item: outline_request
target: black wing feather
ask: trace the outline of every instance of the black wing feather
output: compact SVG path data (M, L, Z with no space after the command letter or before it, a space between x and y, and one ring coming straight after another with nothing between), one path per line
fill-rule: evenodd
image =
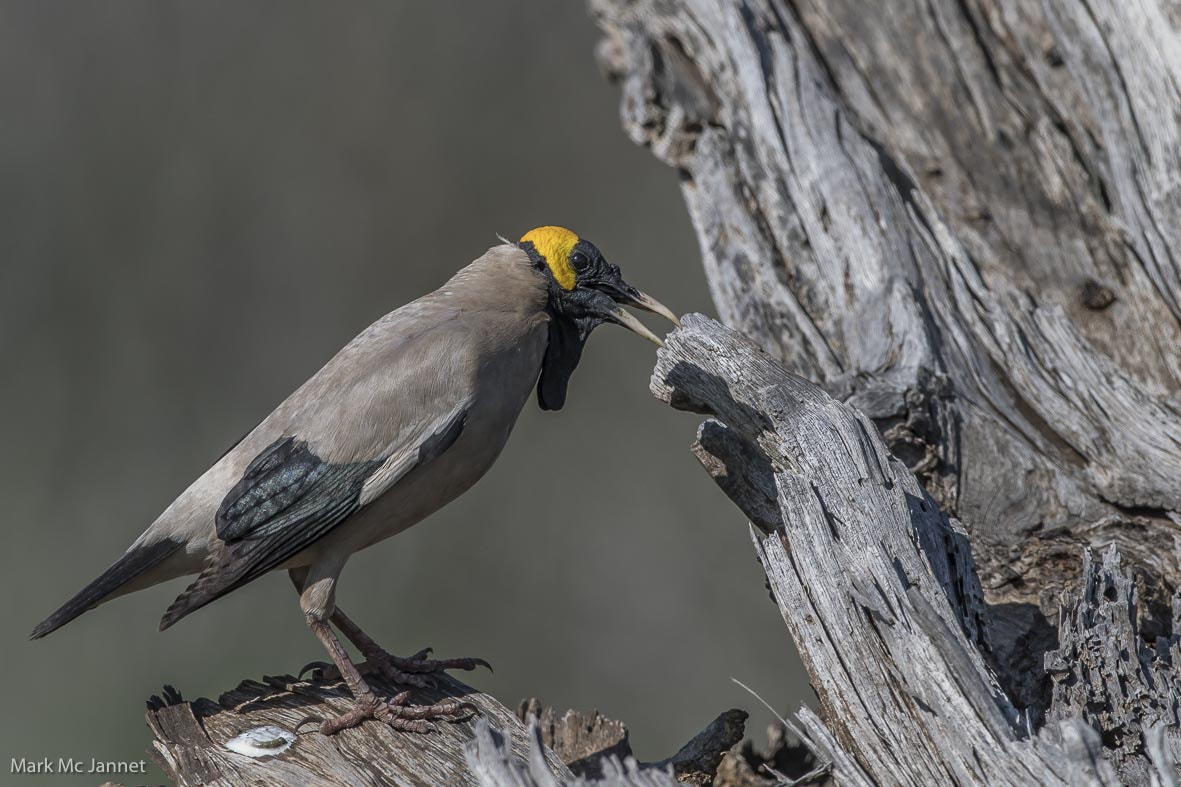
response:
M240 481L229 492L216 513L216 530L224 545L219 555L169 607L161 622L161 630L191 612L265 574L313 544L360 507L360 496L365 480L382 464L382 460L341 464L324 463L304 442L287 436L272 443L251 462Z
M306 443L287 436L276 441L261 452L248 466L241 480L227 493L216 514L216 529L219 538L228 543L245 539L256 539L275 534L300 523L317 519L321 510L333 501L358 495L365 479L381 462L334 464L324 462L309 449Z
M315 454L304 441L290 436L278 439L258 454L223 500L215 516L216 532L224 545L217 557L171 605L160 622L162 630L191 612L269 572L313 544L361 507L360 499L365 482L383 463L385 458L353 463L328 463ZM457 408L418 444L417 456L407 471L435 459L454 443L466 423L466 408Z

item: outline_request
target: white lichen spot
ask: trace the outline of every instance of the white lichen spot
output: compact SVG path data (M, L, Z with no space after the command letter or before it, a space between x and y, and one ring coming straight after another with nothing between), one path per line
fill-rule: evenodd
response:
M238 735L224 744L227 749L242 755L255 758L273 756L289 749L296 739L295 734L285 729L269 725L248 730Z

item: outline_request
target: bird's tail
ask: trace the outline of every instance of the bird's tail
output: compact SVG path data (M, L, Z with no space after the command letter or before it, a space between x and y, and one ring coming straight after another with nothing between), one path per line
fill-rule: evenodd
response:
M56 611L36 626L30 635L30 639L40 639L105 601L125 585L160 563L182 546L181 542L169 539L164 539L150 544L134 545L100 576L91 582Z

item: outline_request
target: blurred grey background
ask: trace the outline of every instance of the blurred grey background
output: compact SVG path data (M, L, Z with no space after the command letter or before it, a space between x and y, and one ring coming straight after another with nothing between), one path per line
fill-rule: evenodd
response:
M693 235L671 171L625 139L617 120L617 96L593 64L594 26L579 3L544 0L409 3L173 2L44 3L0 1L0 351L5 450L0 458L5 692L0 780L26 781L7 772L11 757L140 759L149 740L141 703L167 681L191 698L226 690L242 678L293 670L324 654L305 627L287 577L273 574L158 635L157 620L184 583L169 584L105 605L42 642L26 642L28 629L104 568L199 473L352 336L380 315L436 286L504 235L515 238L537 224L566 224L597 243L628 278L678 310L712 312ZM342 580L340 603L391 651L485 656L498 670L462 676L509 704L531 694L556 707L596 708L627 723L640 757L666 757L727 706L749 708L756 739L771 717L729 679L739 677L784 711L811 696L794 649L767 594L741 516L710 483L688 451L698 418L660 406L647 392L654 348L609 325L595 334L559 414L528 405L501 460L473 491L420 526L353 558Z

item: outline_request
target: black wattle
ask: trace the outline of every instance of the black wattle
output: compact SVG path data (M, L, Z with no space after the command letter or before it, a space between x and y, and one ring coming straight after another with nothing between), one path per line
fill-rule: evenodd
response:
M537 387L538 401L542 410L559 410L564 406L569 381L580 360L586 338L576 322L566 317L559 315L553 317L549 324L548 342Z

